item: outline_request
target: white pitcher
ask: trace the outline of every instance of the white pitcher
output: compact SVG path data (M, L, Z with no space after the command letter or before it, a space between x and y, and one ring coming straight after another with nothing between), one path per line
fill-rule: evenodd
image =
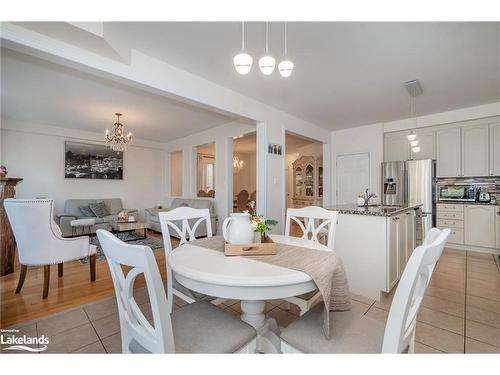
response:
M236 244L248 244L254 242L254 230L250 222L250 217L249 213L232 213L229 217L225 219L222 226L223 236L227 243Z

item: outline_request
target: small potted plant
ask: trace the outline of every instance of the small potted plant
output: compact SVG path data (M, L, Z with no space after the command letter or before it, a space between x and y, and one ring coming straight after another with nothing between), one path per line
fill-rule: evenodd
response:
M257 214L255 210L255 201L251 201L249 205L251 210L249 211L251 224L255 232L260 234L260 236L256 236L256 242L265 242L267 237L266 231L267 232L269 231L279 222L273 219L266 218L262 215Z

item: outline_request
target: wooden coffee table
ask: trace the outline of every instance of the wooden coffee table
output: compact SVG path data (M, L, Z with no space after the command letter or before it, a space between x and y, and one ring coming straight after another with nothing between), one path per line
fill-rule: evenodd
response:
M126 242L129 241L133 241L147 238L147 230L150 226L149 223L145 222L114 222L112 223L113 231L117 236L118 238L118 234L122 232L129 232L137 230L144 230L144 235L143 237L135 238L127 240L122 240Z

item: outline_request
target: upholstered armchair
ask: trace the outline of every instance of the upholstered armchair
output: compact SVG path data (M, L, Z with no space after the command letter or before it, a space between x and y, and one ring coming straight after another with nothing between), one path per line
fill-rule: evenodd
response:
M26 275L28 266L44 266L44 276L43 299L47 298L49 289L50 265L58 264L58 276L63 277L63 263L83 258L90 257L90 280L95 282L96 247L88 242L90 237L63 238L59 228L53 221L53 199L6 199L3 203L16 240L21 271L18 284L15 292L20 294Z

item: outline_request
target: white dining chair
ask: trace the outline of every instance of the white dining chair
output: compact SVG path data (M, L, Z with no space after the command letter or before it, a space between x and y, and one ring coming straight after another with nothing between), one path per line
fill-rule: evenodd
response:
M95 268L96 264L96 246L90 244L87 236L83 237L67 238L62 237L60 229L54 222L53 217L54 201L50 199L4 199L4 206L16 241L21 269L19 280L15 293L20 293L24 283L28 266L43 266L44 272L44 278L42 299L48 298L51 265L58 264L58 276L63 277L63 263L89 257L90 273L90 280L95 282L96 276Z
M238 318L206 302L196 302L178 309L171 313L172 299L167 299L156 260L151 249L143 245L133 245L125 243L106 230L98 229L97 235L106 257L111 273L117 301L119 316L122 347L122 353L250 353L256 350L256 330ZM135 301L133 293L135 280L142 275L144 276L152 313L152 323L148 321ZM125 276L122 266L131 267Z
M313 206L307 207L294 209L292 208L287 209L285 228L285 236L290 237L292 223L297 224L302 232L302 238L311 240L319 244L322 237L326 237L326 244L330 249L334 248L338 211L327 210L321 207ZM319 289L299 296L286 298L285 301L297 305L300 310L300 315L305 314L318 300L320 297Z
M440 257L450 233L450 229L436 230L440 232L433 242L418 246L412 254L405 268L398 285L391 305L386 325L380 321L351 311L341 312L330 312L330 325L331 339L325 338L322 326L322 306L317 306L284 329L281 334L281 352L292 353L303 352L316 353L414 353L416 321L420 306L431 277L429 273Z
M196 239L196 229L201 225L205 224L206 228L207 237L212 237L212 229L209 209L196 209L188 207L179 207L169 211L163 212L159 212L159 219L161 227L166 257L173 251L170 234L171 229L179 236L179 246L185 243ZM174 295L189 303L202 300L207 301L213 300L216 298L199 293L190 290L177 282L167 261L167 295L170 300Z

